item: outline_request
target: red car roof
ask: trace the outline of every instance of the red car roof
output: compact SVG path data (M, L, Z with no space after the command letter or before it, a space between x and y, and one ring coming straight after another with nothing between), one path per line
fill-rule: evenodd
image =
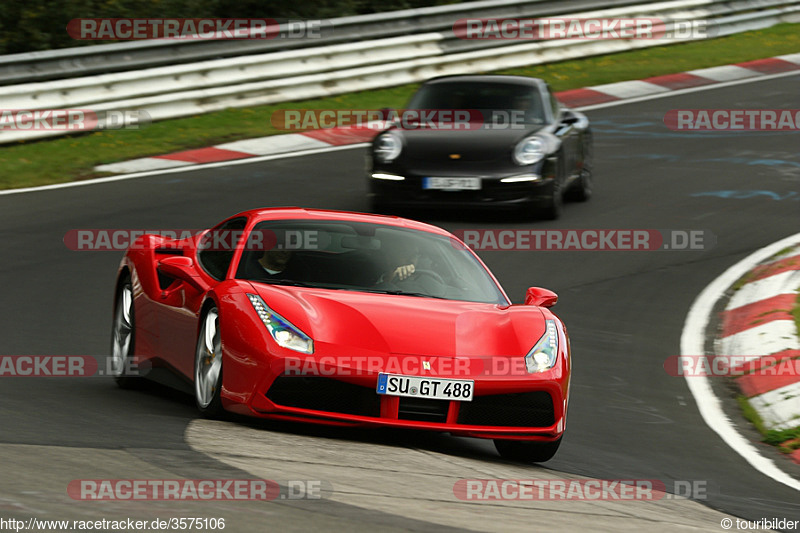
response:
M297 219L320 220L336 220L354 222L363 222L415 229L445 236L452 236L449 232L436 226L400 217L374 214L333 210L292 207L272 207L246 211L229 218L234 218L239 216L254 217L260 220L280 220Z

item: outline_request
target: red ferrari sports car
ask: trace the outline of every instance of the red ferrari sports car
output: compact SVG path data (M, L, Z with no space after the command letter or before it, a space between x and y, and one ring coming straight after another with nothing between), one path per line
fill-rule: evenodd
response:
M437 227L397 217L295 208L271 208L244 212L194 236L179 241L148 233L133 243L121 262L116 283L112 341L113 370L119 386L130 387L146 376L163 382L168 374L176 385L192 392L202 415L217 416L227 411L261 417L339 425L388 426L440 431L458 435L493 439L501 456L516 460L543 462L555 455L565 429L571 367L569 342L564 324L548 308L558 300L553 292L535 287L528 289L524 304L512 305L502 288L477 255L454 236Z

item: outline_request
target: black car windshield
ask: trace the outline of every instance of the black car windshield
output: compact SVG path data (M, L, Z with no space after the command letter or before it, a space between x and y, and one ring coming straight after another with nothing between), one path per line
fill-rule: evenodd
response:
M488 123L496 123L514 115L516 120L521 120L526 124L540 125L545 123L545 116L539 92L536 88L528 85L491 82L465 81L463 82L439 82L422 86L409 102L408 109L463 110L480 110L484 121Z
M248 237L236 273L236 278L271 284L325 288L468 301L506 305L508 301L489 274L471 252L448 237L418 230L364 222L292 220L259 222Z

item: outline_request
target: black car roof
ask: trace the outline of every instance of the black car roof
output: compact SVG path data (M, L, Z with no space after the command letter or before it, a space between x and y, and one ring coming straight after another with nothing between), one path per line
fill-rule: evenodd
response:
M546 83L538 78L520 76L506 75L448 75L433 78L424 82L424 85L444 83L473 82L497 82L521 85L527 85L537 87Z

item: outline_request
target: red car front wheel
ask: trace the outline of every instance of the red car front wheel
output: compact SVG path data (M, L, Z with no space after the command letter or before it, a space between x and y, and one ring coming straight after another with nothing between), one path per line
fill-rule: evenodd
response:
M219 328L219 315L216 307L211 307L206 312L202 319L196 350L194 370L194 385L196 404L201 414L208 417L217 417L223 413L220 396L222 383L222 355Z

